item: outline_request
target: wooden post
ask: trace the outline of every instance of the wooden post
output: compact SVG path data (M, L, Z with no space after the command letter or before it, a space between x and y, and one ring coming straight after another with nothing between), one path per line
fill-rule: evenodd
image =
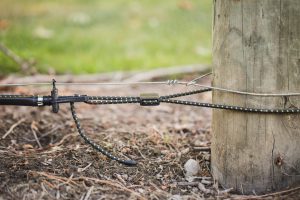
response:
M243 91L261 93L277 93L300 92L300 0L214 0L213 37L213 86ZM212 152L212 174L225 188L233 188L240 193L248 194L253 193L259 194L294 186L300 184L300 114L254 114L232 111L214 110L212 126L213 131ZM233 94L223 92L213 91L213 103L260 108L289 108L300 107L300 97L258 97Z

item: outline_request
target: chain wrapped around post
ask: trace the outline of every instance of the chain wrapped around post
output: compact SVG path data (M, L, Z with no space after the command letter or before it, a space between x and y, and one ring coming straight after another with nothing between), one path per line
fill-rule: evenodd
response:
M85 103L90 104L124 104L128 103L132 104L134 103L138 103L143 106L149 106L158 105L161 103L165 103L185 105L192 106L201 107L205 107L219 109L238 111L244 112L263 113L268 113L272 114L277 113L300 113L300 108L277 108L273 109L261 108L257 108L243 107L232 105L216 104L210 103L206 103L191 101L172 99L174 98L196 94L211 91L208 87L204 89L194 90L192 91L163 96L158 97L157 95L151 99L147 100L142 97L128 97L106 96L88 96Z

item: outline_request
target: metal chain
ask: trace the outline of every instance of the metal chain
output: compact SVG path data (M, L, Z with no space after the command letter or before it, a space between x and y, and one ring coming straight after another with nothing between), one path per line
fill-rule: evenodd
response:
M189 101L176 100L164 99L166 100L161 100L161 102L175 104L187 105L191 106L204 107L212 108L229 110L246 112L261 113L300 113L300 109L296 108L280 109L268 109L262 108L264 109L258 108L252 108L236 106L227 105L217 104L208 103L204 103Z
M264 113L300 113L300 109L298 108L277 108L273 109L259 108L255 108L245 107L230 105L219 104L207 103L196 102L192 101L178 100L174 100L170 99L173 98L191 95L193 94L197 94L209 91L211 91L211 89L208 88L204 89L197 90L181 93L171 94L173 95L159 96L158 101L162 103L167 103L185 105L201 107L205 107L212 108L229 110L245 112ZM92 97L88 97L87 104L128 104L141 103L141 98L139 97L130 97L102 96L104 97L98 96L90 96ZM149 100L149 104L151 104L151 100ZM155 103L154 101L153 104Z
M86 136L85 132L81 126L81 125L76 113L74 103L72 102L70 103L72 116L75 122L79 135L84 139L87 144L91 145L92 148L103 154L109 158L123 164L130 166L136 165L137 163L136 161L132 160L124 160L117 157L113 155L107 151L97 144L92 141L91 139Z
M88 101L84 102L90 104L116 104L135 103L140 103L141 101L140 97L130 96L88 96ZM180 97L185 96L202 93L204 92L211 91L211 89L210 88L207 88L203 89L196 90L180 93L176 93L171 95L161 96L160 95L160 99L167 99Z
M159 105L159 103L167 103L185 105L192 106L213 108L218 109L222 109L236 111L258 113L272 113L276 114L291 113L300 113L300 108L282 108L284 109L278 108L274 109L258 108L243 107L239 106L227 105L220 104L206 103L191 101L172 99L173 98L181 97L211 91L211 88L202 89L168 95L147 99L143 99L142 97L126 96L87 96L85 103L90 104L133 104L138 103L141 105L146 105L150 106L155 105ZM123 160L112 155L101 147L93 142L85 135L84 131L81 127L75 111L74 103L71 103L71 107L72 115L79 133L83 139L95 149L110 158L126 165L134 165L137 163L132 160Z

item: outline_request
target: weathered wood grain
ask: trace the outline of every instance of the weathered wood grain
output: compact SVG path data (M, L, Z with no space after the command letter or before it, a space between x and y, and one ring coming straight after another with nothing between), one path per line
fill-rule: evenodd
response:
M213 86L228 88L250 92L283 92L300 92L300 0L214 0L213 37ZM288 186L300 185L300 115L253 114L219 110L213 110L212 174L226 188L234 187L238 192L247 194L252 193L266 193L270 191L282 189ZM273 97L261 97L245 96L214 91L213 96L213 102L233 105L262 108L277 108L300 107L300 97L283 98Z

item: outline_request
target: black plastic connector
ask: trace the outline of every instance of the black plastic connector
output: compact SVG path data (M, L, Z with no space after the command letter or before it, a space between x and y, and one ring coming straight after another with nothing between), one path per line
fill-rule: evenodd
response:
M52 112L57 113L58 113L59 109L59 105L57 101L58 97L58 89L57 89L55 84L56 82L54 78L52 81L53 87L51 93L52 103L51 101L52 107Z
M160 105L160 98L158 94L156 93L145 93L140 95L140 105L143 106L156 106Z

